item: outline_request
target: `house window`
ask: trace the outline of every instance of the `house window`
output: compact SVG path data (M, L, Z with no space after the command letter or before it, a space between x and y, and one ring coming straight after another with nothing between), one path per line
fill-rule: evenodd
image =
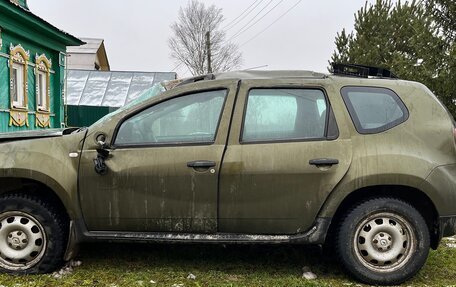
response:
M51 62L44 54L40 56L36 55L36 69L35 73L36 77L36 104L38 112L50 112L50 86L49 88L50 80L50 74Z
M48 109L47 96L47 92L46 75L45 73L40 71L39 73L38 71L38 79L37 83L38 87L37 88L38 92L37 97L37 109L47 111Z
M13 47L12 45L10 48L10 60L9 64L10 68L10 95L11 109L16 110L26 110L27 108L27 62L29 58L29 54L23 49L21 45Z
M16 63L13 63L12 70L11 86L13 108L26 108L25 104L24 85L24 65Z

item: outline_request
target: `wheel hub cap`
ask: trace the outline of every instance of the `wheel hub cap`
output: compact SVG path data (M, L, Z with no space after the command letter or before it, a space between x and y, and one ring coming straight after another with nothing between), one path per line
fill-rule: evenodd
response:
M393 245L393 240L392 236L388 233L384 232L380 232L375 235L372 241L372 245L376 247L379 250L377 251L382 251L384 252L390 249Z
M27 246L28 242L28 237L24 232L20 231L13 231L8 235L7 242L10 247L17 250L21 250L25 248Z

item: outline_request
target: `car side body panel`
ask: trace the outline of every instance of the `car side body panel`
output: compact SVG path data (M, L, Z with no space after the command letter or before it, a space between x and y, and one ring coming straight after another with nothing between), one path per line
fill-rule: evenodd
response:
M221 165L219 190L217 196L217 231L229 233L266 234L298 234L310 230L317 218L332 218L347 195L366 187L392 185L410 187L426 194L431 200L440 216L456 216L455 204L456 152L451 118L429 90L421 84L399 80L373 79L328 76L317 78L267 78L242 80L244 89L238 95L239 99L235 101L235 92L232 97L231 107L226 107L226 118L220 126L218 133L227 135L218 144L227 146ZM129 114L174 96L201 90L227 86L237 91L238 78L237 79L209 80L180 86L129 110L122 111L96 123L86 131L64 136L2 143L0 154L0 180L6 187L1 192L11 191L20 185L20 178L39 182L53 190L63 203L70 217L81 222L80 204L92 204L83 198L79 199L78 182L79 157L69 157L70 152L80 156L84 140L84 149L87 153L85 168L89 171L98 146L97 135L104 134L107 143L111 143L118 123ZM263 143L260 150L251 145L241 145L239 139L245 104L245 96L249 87L257 86L299 86L323 89L332 107L339 129L339 138L331 140L308 142L278 143ZM378 134L360 135L356 130L339 91L347 86L381 87L391 89L400 97L409 111L409 118L399 125ZM317 172L317 168L308 166L308 159L332 156L340 160L339 165L324 171L327 177L313 178L312 173ZM255 183L257 190L265 190L267 201L248 211L248 205L256 199L253 193L239 193ZM277 166L285 175L285 196L281 198L268 188L283 181L283 176L276 171L263 172ZM271 158L249 161L254 156L261 158L262 153L273 154L283 147L278 157L279 163L272 163ZM126 197L118 206L127 210L132 207ZM95 176L81 188L98 184ZM311 180L305 188L299 173ZM115 236L115 227L103 237ZM271 219L255 222L246 223L249 219ZM306 194L306 187L310 187L312 194ZM292 161L297 157L302 157L301 162ZM302 185L302 195L296 192ZM285 217L291 219L283 225ZM298 148L302 144L307 150ZM259 176L253 180L252 175ZM92 216L97 216L94 210ZM269 211L270 217L265 216Z

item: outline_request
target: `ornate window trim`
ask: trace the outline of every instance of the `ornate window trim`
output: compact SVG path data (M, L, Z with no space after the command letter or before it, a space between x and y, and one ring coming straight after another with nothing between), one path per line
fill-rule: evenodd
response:
M39 56L37 54L36 57L35 73L36 79L36 107L38 111L50 112L50 72L52 64L51 60L47 59L47 57L43 54ZM44 77L45 84L45 101L44 105L39 105L40 99L39 99L42 92L40 89L40 75L46 76Z
M10 76L10 120L9 125L22 126L29 126L28 121L28 79L27 75L28 67L28 61L30 57L30 53L23 48L20 44L16 46L10 45L10 56L9 60ZM17 100L16 102L13 95L18 92L21 97L21 105L17 105ZM20 74L16 74L18 70L22 70ZM22 79L18 77L18 76L22 76ZM20 85L19 87L16 85Z
M10 49L10 58L9 62L10 70L10 99L11 108L14 109L27 110L28 99L27 95L28 93L27 72L28 68L29 52L26 52L20 44L14 47L11 44ZM23 105L18 107L14 106L14 101L13 97L14 89L13 83L14 85L13 76L14 70L16 65L20 65L22 68L22 87L20 87L23 93Z
M36 103L36 126L41 127L50 127L50 73L52 65L52 61L45 56L45 54L40 55L36 54L35 59L35 75ZM44 99L42 98L44 92Z

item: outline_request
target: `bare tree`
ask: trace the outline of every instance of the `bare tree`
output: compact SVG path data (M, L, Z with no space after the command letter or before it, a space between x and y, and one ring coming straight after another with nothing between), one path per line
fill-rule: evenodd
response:
M221 72L239 68L242 62L242 55L239 51L238 46L227 41L225 32L221 30L220 26L224 19L222 14L222 10L213 5L206 7L205 4L195 0L191 0L185 8L180 7L179 11L178 20L171 25L173 34L168 41L169 48L171 49L171 56L177 63L186 65L193 75L200 75L208 73L208 66L207 59L208 53L206 37L206 33L209 32L210 38L211 67L213 72Z

